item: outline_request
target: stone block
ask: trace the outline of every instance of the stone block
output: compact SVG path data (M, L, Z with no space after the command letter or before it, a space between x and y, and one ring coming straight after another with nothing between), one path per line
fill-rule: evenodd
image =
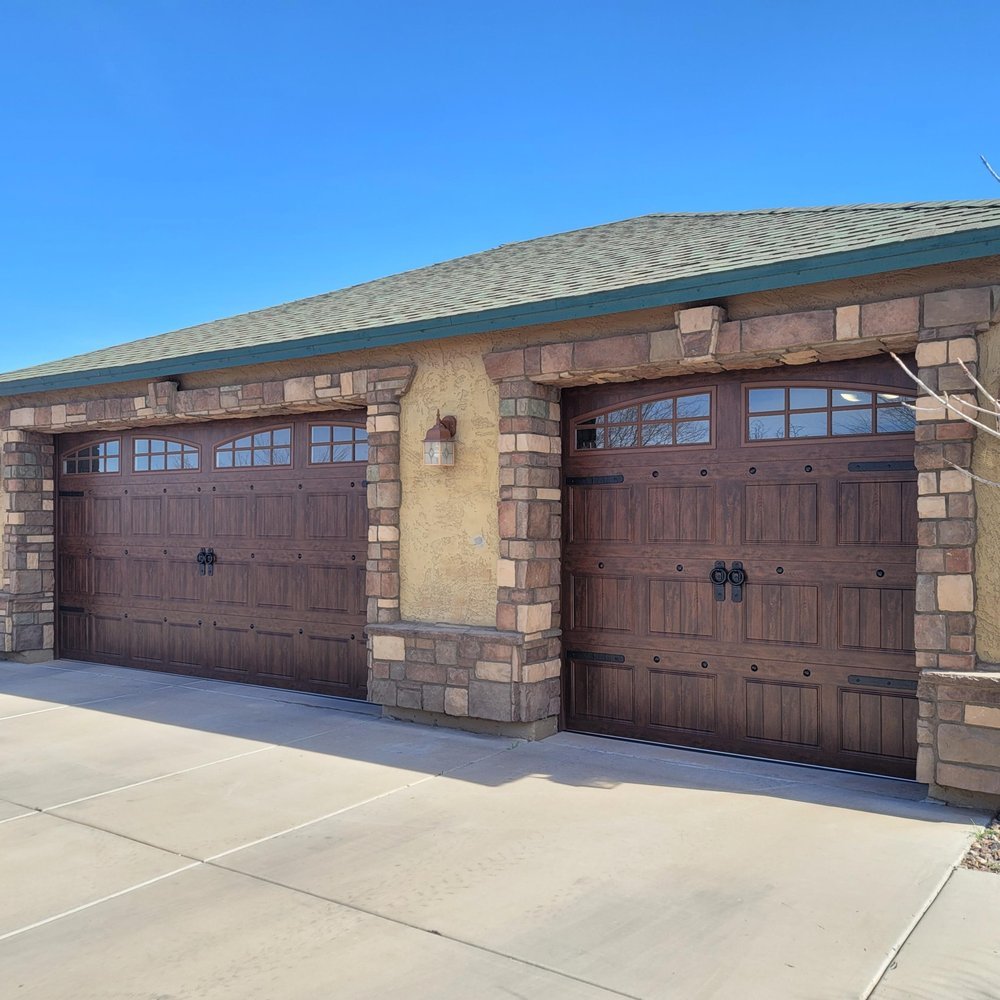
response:
M955 289L925 294L924 299L924 310L923 325L927 328L949 327L964 324L973 324L990 321L991 307L990 289L986 286L981 288Z
M946 364L948 360L948 345L946 341L923 341L917 345L915 354L918 368L924 368L935 367Z
M542 373L557 373L571 370L573 358L573 344L557 344L555 345L545 345L541 347L541 353L540 357L541 369Z
M1000 795L1000 772L993 770L985 770L949 763L939 762L936 769L936 780L937 784L945 787L994 795Z
M860 305L848 305L837 309L835 325L837 340L845 340L856 339L860 337Z
M835 314L833 310L823 310L753 318L745 323L744 350L758 351L797 346L809 346L835 340Z
M974 590L973 577L968 574L958 574L954 575L942 575L937 578L937 586L938 608L943 611L949 611L970 612L974 610Z
M861 307L861 334L866 338L876 338L900 334L915 333L920 329L920 302L918 297L911 297L867 304Z
M510 662L492 661L479 661L475 664L475 679L507 683L512 680Z
M516 626L518 631L527 634L535 633L549 629L552 622L552 605L547 602L542 604L523 604L517 606L516 619Z
M992 729L983 729L943 722L938 728L937 737L937 752L940 760L964 764L971 764L1000 769L1000 733ZM996 778L1000 782L1000 771Z
M444 702L444 710L446 714L458 717L469 717L469 697L468 692L465 688L449 687L445 689Z
M573 360L573 369L584 371L588 370L609 371L624 367L634 366L649 363L650 339L648 334L635 334L631 335L579 342L574 345Z
M964 710L964 720L967 725L979 726L994 729L1000 729L1000 707L992 707L973 705L965 705Z
M402 636L380 635L374 635L371 640L372 654L375 659L402 661L405 657L405 640Z
M501 721L514 721L512 701L512 687L510 683L497 683L472 679L469 684L468 693L468 713L471 717Z

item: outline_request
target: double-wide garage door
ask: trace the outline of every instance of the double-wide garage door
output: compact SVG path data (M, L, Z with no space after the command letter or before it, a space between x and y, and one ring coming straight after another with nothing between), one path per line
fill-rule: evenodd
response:
M911 777L916 751L916 674L913 644L917 472L913 468L913 413L901 404L913 396L900 370L889 359L578 389L564 393L566 510L564 605L567 724L573 729Z
M368 451L362 414L340 413L322 417L204 423L125 432L66 436L60 439L58 498L58 643L62 656L224 679L237 680L365 698L366 674L364 573L367 520L364 477Z

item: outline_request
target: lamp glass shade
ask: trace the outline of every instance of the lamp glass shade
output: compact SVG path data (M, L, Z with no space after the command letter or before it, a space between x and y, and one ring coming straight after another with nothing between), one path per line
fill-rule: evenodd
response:
M428 466L453 466L455 462L456 443L452 440L424 440L424 464Z

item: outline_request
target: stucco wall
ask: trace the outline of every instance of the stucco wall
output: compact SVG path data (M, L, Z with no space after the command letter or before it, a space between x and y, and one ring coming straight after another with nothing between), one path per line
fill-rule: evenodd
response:
M411 357L418 367L411 390L402 400L401 427L401 476L404 487L400 514L401 612L403 619L494 626L496 616L496 572L499 549L497 517L498 473L497 446L499 413L497 387L487 378L482 362L483 345L466 339L459 348L452 344L423 344L412 349ZM457 420L457 458L454 468L436 468L423 465L423 436L432 425L439 407L442 415L454 415Z
M978 537L976 553L977 625L977 650L981 660L995 664L1000 663L1000 487L977 483L975 488L978 513ZM981 381L995 395L1000 393L1000 323L980 336L980 361ZM981 431L974 447L973 471L979 475L1000 483L1000 441Z

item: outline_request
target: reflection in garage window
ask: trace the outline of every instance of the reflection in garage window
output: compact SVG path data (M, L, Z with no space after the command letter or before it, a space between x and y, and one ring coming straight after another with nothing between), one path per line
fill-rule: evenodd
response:
M813 438L905 433L912 433L915 425L915 413L905 404L914 402L914 395L902 392L875 392L867 390L821 386L752 387L747 390L747 440L770 440L792 438Z
M117 473L119 469L120 441L116 439L89 444L63 457L62 470L64 474L99 473Z
M197 470L200 464L199 449L195 446L182 442L156 438L139 438L134 441L133 469L137 472L154 471Z
M367 432L365 428L351 425L318 424L310 426L310 463L321 464L360 461L367 461L368 455Z
M703 392L684 395L675 395L624 407L576 421L574 428L574 445L577 450L686 446L711 443L711 395Z
M291 427L285 427L262 431L240 437L217 446L215 450L215 464L217 468L238 468L268 466L291 466Z

